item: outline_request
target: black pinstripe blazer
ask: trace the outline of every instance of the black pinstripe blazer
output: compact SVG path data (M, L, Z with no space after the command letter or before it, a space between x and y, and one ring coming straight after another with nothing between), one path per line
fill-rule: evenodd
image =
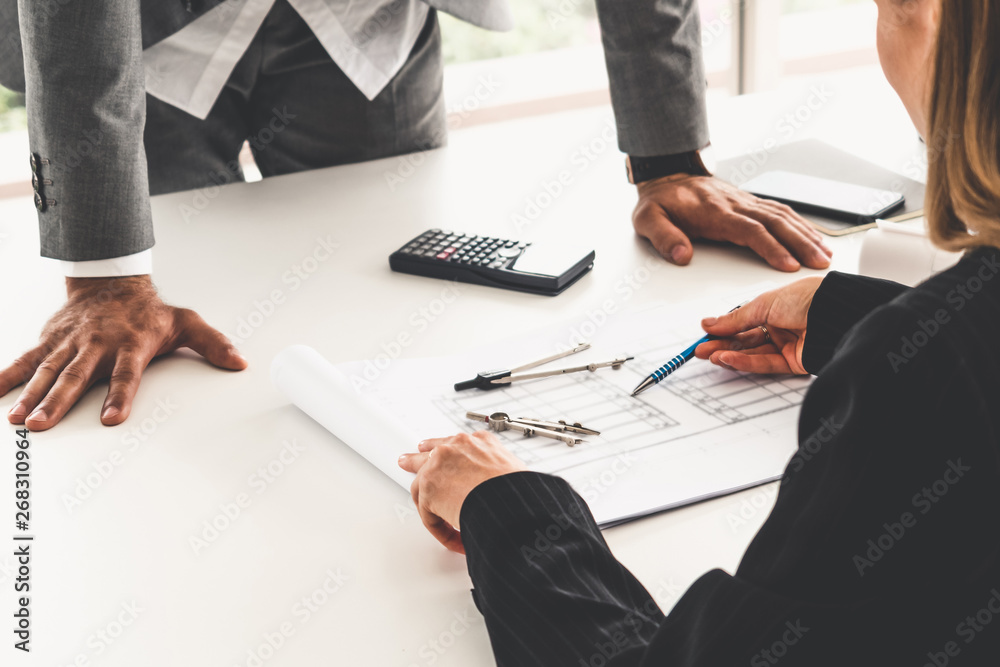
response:
M749 547L735 575L714 569L697 580L665 617L642 585L611 554L582 499L558 478L527 472L495 478L477 487L463 505L460 522L477 606L484 614L498 665L505 667L745 666L852 665L1000 665L1000 390L997 346L1000 341L1000 250L982 249L969 254L956 266L916 288L835 273L824 279L809 312L806 364L818 376L805 399L800 421L800 448L789 464L773 511Z

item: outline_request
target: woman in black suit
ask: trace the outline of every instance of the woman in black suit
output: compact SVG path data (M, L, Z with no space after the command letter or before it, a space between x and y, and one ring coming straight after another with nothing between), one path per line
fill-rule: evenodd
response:
M841 273L803 280L763 295L737 312L703 321L704 330L724 338L699 347L698 356L741 371L818 374L803 404L799 426L800 450L790 461L773 511L748 548L735 575L714 569L697 580L666 617L641 585L610 553L583 500L561 479L528 471L487 432L428 441L399 463L417 474L412 493L427 528L444 544L467 555L477 605L484 615L499 666L577 667L771 665L1000 665L1000 252L1000 8L994 0L879 0L879 49L883 67L929 145L927 217L932 239L941 247L966 250L960 263L915 288ZM547 551L521 550L554 523L562 534Z

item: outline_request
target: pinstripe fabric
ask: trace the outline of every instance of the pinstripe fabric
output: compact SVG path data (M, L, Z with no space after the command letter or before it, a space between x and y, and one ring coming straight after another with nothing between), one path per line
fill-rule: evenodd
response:
M1000 658L1000 421L1000 391L996 344L1000 335L1000 250L984 249L968 254L957 266L914 289L842 274L828 276L810 311L810 328L829 321L831 330L816 338L833 349L804 404L800 424L800 449L789 463L774 510L750 545L735 575L713 569L695 582L665 618L641 584L613 557L581 498L561 479L528 471L490 479L471 492L462 509L461 524L476 605L484 615L498 665L502 667L762 666L873 665L994 665ZM891 359L908 341L915 346L903 363Z
M890 281L871 278L859 282L855 277L837 272L830 272L813 297L813 305L810 309L808 323L808 344L803 351L803 364L805 369L816 376L830 360L837 345L846 332L877 307L887 303L907 290L906 286Z

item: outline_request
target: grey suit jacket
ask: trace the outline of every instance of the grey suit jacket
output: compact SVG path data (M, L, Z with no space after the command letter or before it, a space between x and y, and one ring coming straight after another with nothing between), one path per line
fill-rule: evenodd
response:
M0 84L27 93L29 128L43 256L74 261L102 259L136 253L154 245L143 138L145 118L145 80L141 51L168 36L224 0L88 0L80 3L63 0L0 0ZM708 141L697 0L597 0L620 147L624 152L639 156L671 154L703 147ZM486 29L505 30L513 26L506 0L425 0L432 6Z

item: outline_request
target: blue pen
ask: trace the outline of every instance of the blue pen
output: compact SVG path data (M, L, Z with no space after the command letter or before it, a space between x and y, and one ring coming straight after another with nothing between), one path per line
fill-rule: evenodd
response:
M718 336L706 335L700 339L682 352L671 359L648 376L636 387L631 396L635 396L663 380L674 372L694 356L696 348L703 343L718 339ZM728 312L733 312L750 302L744 302Z

